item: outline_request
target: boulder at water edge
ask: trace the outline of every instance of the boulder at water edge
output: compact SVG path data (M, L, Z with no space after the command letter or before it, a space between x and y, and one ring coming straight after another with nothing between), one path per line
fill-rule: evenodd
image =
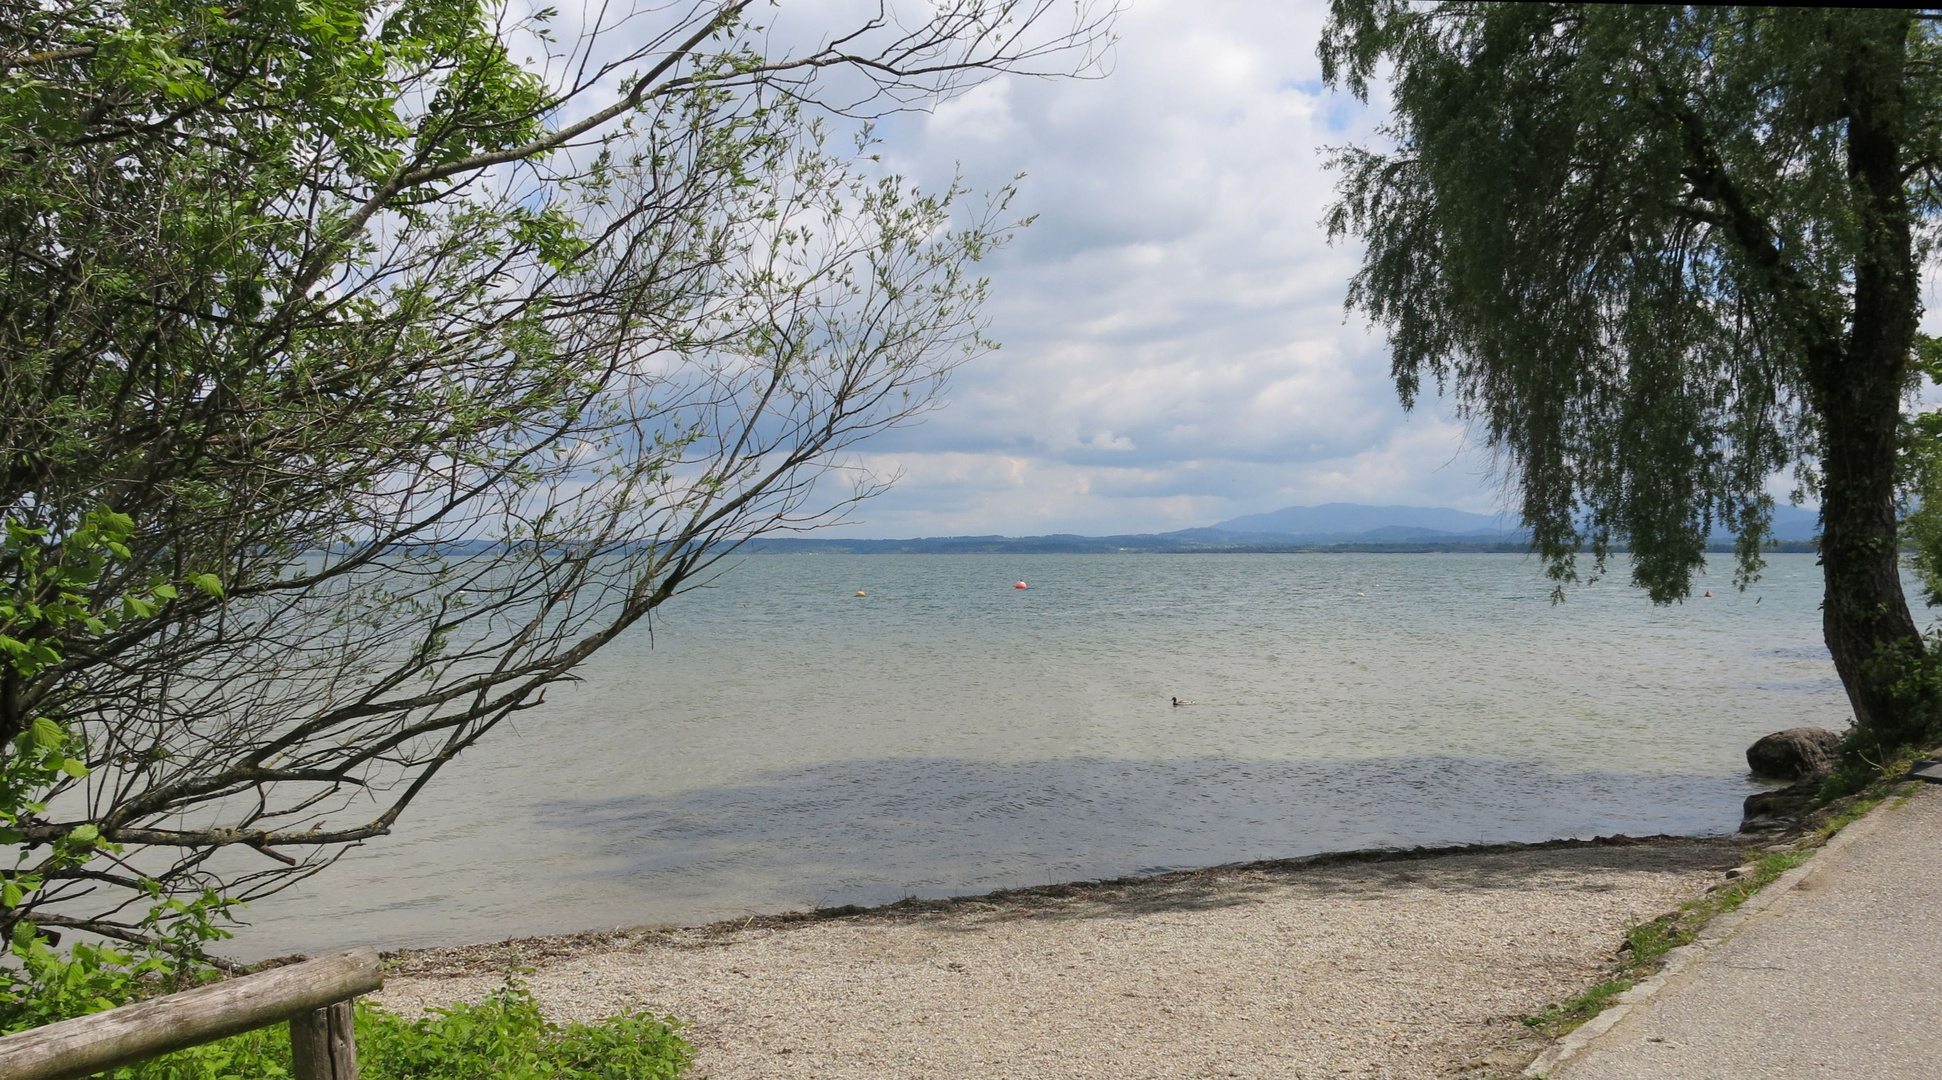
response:
M1754 833L1786 829L1796 824L1814 806L1821 782L1818 777L1811 777L1777 790L1758 792L1748 797L1743 803L1743 819L1739 830L1744 833Z
M1796 727L1764 736L1747 749L1746 758L1754 776L1759 778L1793 780L1825 774L1832 769L1841 735L1828 729L1815 727Z

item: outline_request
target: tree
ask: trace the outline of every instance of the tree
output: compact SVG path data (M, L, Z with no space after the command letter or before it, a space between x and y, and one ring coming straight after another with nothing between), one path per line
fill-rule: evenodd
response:
M1450 391L1508 465L1536 546L1561 584L1573 579L1581 546L1601 570L1617 543L1630 545L1633 580L1661 604L1685 598L1714 524L1737 532L1741 583L1759 570L1775 472L1794 465L1801 493L1821 500L1824 632L1864 741L1899 744L1931 734L1936 714L1925 650L1899 583L1896 516L1897 432L1917 345L1921 273L1936 232L1942 144L1942 62L1932 16L1907 11L1335 0L1320 49L1326 79L1367 99L1369 79L1393 70L1392 147L1346 150L1331 231L1368 244L1349 301L1388 328L1398 392L1411 405L1427 379Z
M767 52L746 0L611 10L555 40L548 13L521 20L494 0L277 0L224 7L155 0L6 2L0 26L0 480L9 532L1 549L0 838L18 857L0 876L0 928L69 926L138 941L317 871L345 846L382 835L444 766L757 533L825 521L880 485L846 463L844 448L928 409L952 367L985 348L973 264L1007 233L1004 200L967 208L963 190L926 194L876 169L867 139L838 154L818 113L861 117L931 101L998 71L1085 70L1106 40L1100 14L1043 0L952 0L907 23L888 9L802 50Z

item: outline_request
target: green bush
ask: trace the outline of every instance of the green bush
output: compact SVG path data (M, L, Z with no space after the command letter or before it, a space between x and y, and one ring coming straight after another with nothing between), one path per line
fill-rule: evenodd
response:
M368 1004L359 1007L357 1026L360 1072L377 1080L474 1080L483 1076L502 1080L670 1080L688 1073L693 1054L673 1020L632 1013L589 1024L554 1025L545 1020L522 983L512 979L485 1001L440 1009L413 1021Z
M369 1080L672 1080L689 1073L693 1053L673 1019L632 1013L589 1024L554 1024L545 1020L524 984L511 976L501 988L481 1002L436 1009L420 1019L408 1019L365 1001L358 1004L356 1026L360 1073ZM39 939L18 934L13 951L20 967L0 970L0 1034L24 1030L61 1019L104 1010L197 978L206 969L187 967L154 955L139 959L114 949L80 943L61 954ZM279 1080L291 1076L291 1054L286 1025L276 1025L103 1074L116 1080Z

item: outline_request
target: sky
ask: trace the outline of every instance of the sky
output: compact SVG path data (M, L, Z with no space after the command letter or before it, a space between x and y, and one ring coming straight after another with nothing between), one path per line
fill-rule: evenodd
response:
M993 190L1022 172L1016 207L1038 220L984 268L991 281L990 333L1003 347L958 371L941 411L859 448L867 468L903 474L892 490L860 507L839 534L866 536L1163 532L1291 505L1339 501L1447 506L1494 514L1503 504L1489 464L1443 401L1426 400L1409 414L1397 403L1382 337L1342 306L1360 251L1353 243L1330 244L1320 221L1333 194L1328 148L1373 139L1381 111L1323 87L1315 50L1325 11L1323 3L1135 1L1119 20L1110 73L1099 79L997 78L928 113L896 116L878 126L887 165L929 188L943 188L959 171L974 190Z
M1016 184L1013 210L1036 221L979 267L989 280L988 335L1003 347L958 369L940 407L913 425L865 440L842 463L897 481L824 535L872 537L1167 532L1297 505L1337 502L1444 507L1517 517L1492 453L1430 386L1411 412L1398 403L1383 335L1343 304L1362 252L1353 238L1331 242L1321 222L1334 197L1333 150L1382 143L1386 86L1374 79L1370 104L1323 86L1316 52L1327 0L1073 0L1123 5L1106 69L1089 78L996 77L929 109L881 116L875 127L884 168L934 192L959 181L977 193ZM769 55L801 54L877 15L879 0L789 0L755 8ZM1930 265L1923 330L1942 335L1942 276ZM691 16L716 0L643 0L647 13ZM1768 492L1785 502L1797 487L1789 470L1772 477ZM619 20L605 39L634 47L632 19ZM1927 387L1911 405L1942 408L1942 390ZM920 15L928 0L899 0L893 14ZM608 6L589 0L581 18Z

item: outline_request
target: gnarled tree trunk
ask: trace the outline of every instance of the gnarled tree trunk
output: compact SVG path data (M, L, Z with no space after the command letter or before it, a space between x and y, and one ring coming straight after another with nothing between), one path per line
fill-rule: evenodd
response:
M1856 725L1885 742L1897 743L1920 737L1928 719L1927 695L1904 677L1923 648L1901 584L1894 485L1901 396L1913 349L1920 295L1903 161L1903 71L1906 29L1860 38L1845 83L1848 169L1863 235L1854 268L1852 321L1845 341L1809 350L1809 380L1821 422L1823 609L1824 635L1852 704Z

